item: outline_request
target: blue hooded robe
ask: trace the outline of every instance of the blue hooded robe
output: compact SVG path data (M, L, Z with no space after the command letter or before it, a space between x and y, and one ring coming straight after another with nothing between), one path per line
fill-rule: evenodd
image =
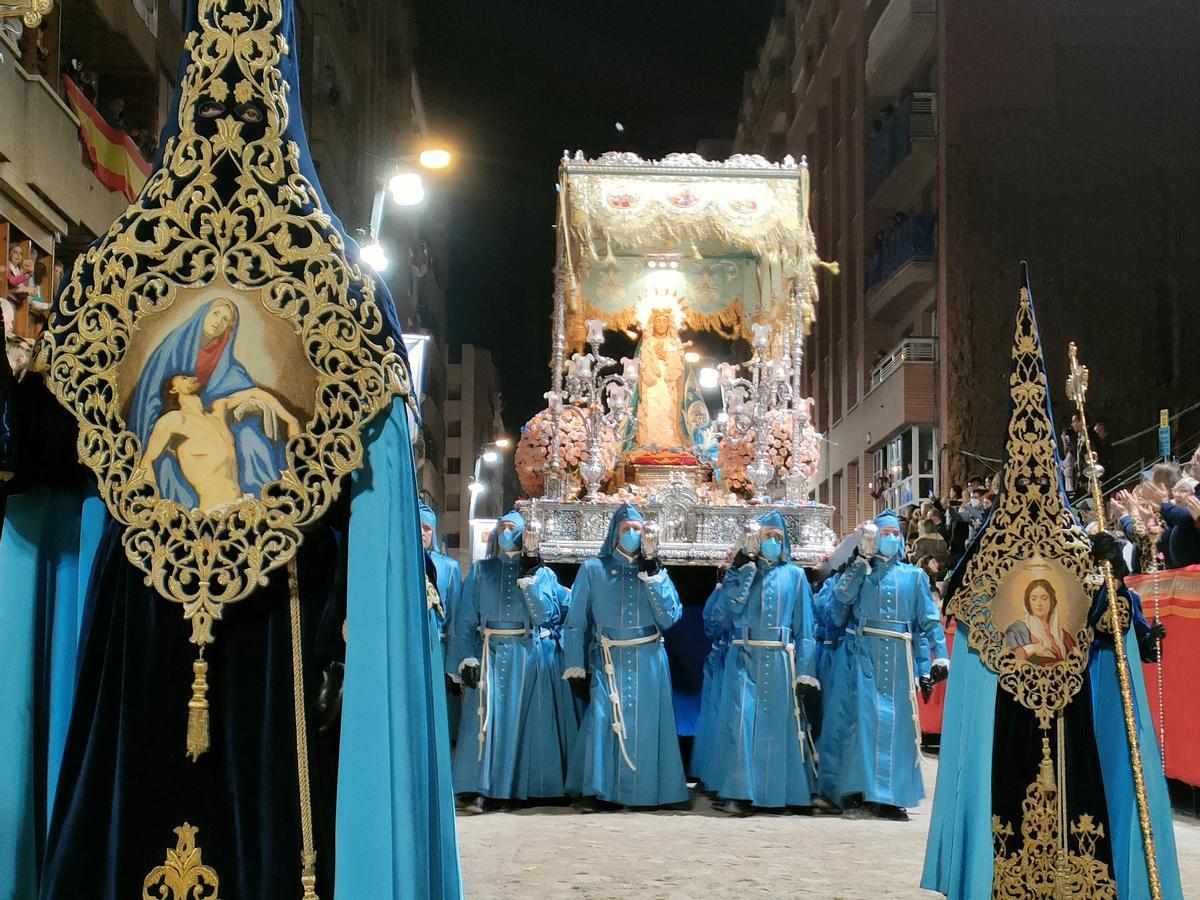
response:
M691 774L711 791L710 764L716 753L716 729L723 680L722 676L725 658L729 645L729 630L723 623L719 614L718 603L721 593L721 586L719 582L714 588L704 606L703 619L705 634L712 643L704 663L700 708L690 761Z
M710 773L710 786L724 799L749 801L756 807L810 806L816 779L806 716L794 693L799 682L817 686L812 594L804 570L791 561L791 546L785 521L777 510L759 517L759 525L783 531L782 552L774 562L761 556L725 573L716 609L721 624L729 630L730 646L724 662L716 734L720 754Z
M427 553L436 573L436 586L441 602L441 607L428 606L430 649L433 672L440 673L445 670L445 646L447 639L446 623L459 602L462 589L462 577L458 562L442 552L436 513L423 501L420 505L420 518L423 525L429 525L433 530L433 545ZM449 688L445 691L446 701L447 726L451 745L456 741L458 722L461 712L461 694Z
M683 614L679 597L665 567L652 577L638 569L640 556L631 558L617 549L617 528L623 521L642 521L641 515L630 504L623 504L614 514L598 556L583 562L575 579L565 635L567 675L591 674L591 697L569 771L569 792L625 806L659 806L688 800L675 722L669 667L660 632L673 626ZM612 665L612 675L607 675L604 646L608 641Z
M846 640L848 691L842 712L852 718L844 725L846 737L832 800L839 805L846 796L861 794L865 801L904 808L916 806L924 796L919 753L920 733L914 676L915 666L913 642L917 633L925 634L936 660L947 660L945 637L925 572L903 561L903 547L898 553L886 558L877 554L869 563L861 558L852 563L840 582L831 604L830 624L852 631L853 641ZM883 527L899 527L899 520L889 509L875 519Z
M546 690L546 677L539 678L543 657L540 632L559 616L558 583L553 571L544 565L524 578L520 572L521 553L499 551L497 538L500 523L511 522L520 538L526 522L515 510L502 517L489 542L487 558L472 564L458 605L452 613L446 671L456 679L467 665L481 666L480 688L466 690L454 758L454 791L498 799L564 796L565 789L558 719L553 694Z

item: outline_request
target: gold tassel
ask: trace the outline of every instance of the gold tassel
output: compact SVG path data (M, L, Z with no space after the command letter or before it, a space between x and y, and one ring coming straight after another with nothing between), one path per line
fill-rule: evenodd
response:
M193 664L194 678L192 686L193 693L188 705L187 749L186 754L193 762L198 760L199 756L208 750L210 745L209 722L209 703L206 697L208 686L206 678L208 664L203 658L203 648Z
M301 880L303 891L302 900L320 900L316 891L316 881L315 868L316 856L315 852L302 854L302 875Z

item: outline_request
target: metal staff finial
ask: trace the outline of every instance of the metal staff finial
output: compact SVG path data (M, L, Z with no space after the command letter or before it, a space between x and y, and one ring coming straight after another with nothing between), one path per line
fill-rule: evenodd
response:
M1124 629L1119 609L1116 578L1110 561L1104 560L1102 567L1108 598L1107 621L1113 639L1126 733L1129 746L1137 809L1144 847L1144 854L1152 900L1161 900L1162 892L1146 788L1130 680L1129 665L1124 642ZM1069 374L1066 385L1069 398L1076 404L1082 427L1081 441L1088 464L1084 472L1089 482L1099 530L1106 530L1105 512L1100 481L1103 472L1092 449L1087 423L1085 403L1088 386L1088 369L1079 363L1076 344L1069 343Z

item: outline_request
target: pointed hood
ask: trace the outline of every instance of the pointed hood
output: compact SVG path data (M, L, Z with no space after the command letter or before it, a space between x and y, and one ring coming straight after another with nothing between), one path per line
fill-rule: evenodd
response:
M498 543L498 536L501 525L506 522L513 523L518 539L518 546L525 529L525 519L518 511L513 510L498 520L489 537L486 553L486 558L495 558L500 551Z
M422 525L429 525L433 530L433 542L431 550L435 552L442 552L442 548L438 531L438 520L437 515L434 510L423 501L419 505L419 514Z
M792 562L792 546L790 536L785 519L778 510L773 510L757 518L758 524L763 528L776 528L781 530L783 535L782 539L783 547L778 563Z
M620 524L626 521L644 522L644 518L633 505L624 502L614 513L611 519L606 537L598 553L599 557L611 555L617 550L617 530Z

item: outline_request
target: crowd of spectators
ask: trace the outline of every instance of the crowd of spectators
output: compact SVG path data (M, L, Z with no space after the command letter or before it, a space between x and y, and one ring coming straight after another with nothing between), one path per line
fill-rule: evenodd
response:
M146 128L127 121L125 113L126 101L122 95L105 93L100 90L100 79L96 72L87 67L81 59L73 57L65 61L62 73L72 81L83 95L97 110L108 125L129 135L144 159L151 160L156 154L158 137L153 128Z

